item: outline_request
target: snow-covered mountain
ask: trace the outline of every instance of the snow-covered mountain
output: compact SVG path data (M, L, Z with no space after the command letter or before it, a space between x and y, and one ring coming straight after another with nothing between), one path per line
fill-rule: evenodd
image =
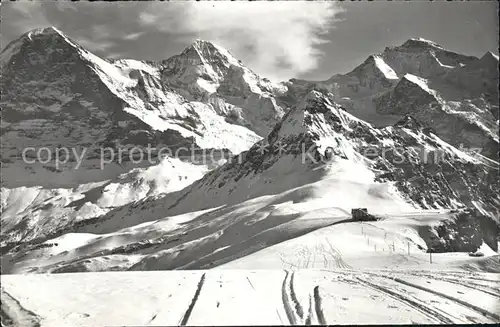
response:
M53 224L63 224L101 215L111 208L163 192L171 192L188 185L233 153L247 149L262 137L247 128L235 124L210 104L186 99L162 81L161 65L133 60L111 61L97 57L54 27L30 31L8 45L0 54L2 73L1 81L2 135L2 238L11 234L17 240L27 235L35 234L46 219ZM163 148L178 156L162 162L157 153ZM133 147L146 158L150 152L152 160L141 160L131 156ZM22 230L21 234L16 233L17 227Z
M155 63L128 59L112 61L98 57L53 27L29 32L7 46L1 53L2 127L2 268L4 272L61 272L118 270L195 269L227 264L275 246L333 224L350 221L350 208L363 207L387 219L394 233L413 242L416 251L474 251L483 246L498 250L500 194L498 155L498 73L498 57L489 52L481 59L454 53L424 39L413 39L370 56L351 72L318 83L295 79L277 84L255 74L222 47L199 39L178 55ZM183 151L174 158L136 163L133 156L126 156L121 162L109 157L109 151L135 147L143 150L148 147ZM28 159L33 159L37 149L75 149L67 163L57 165L53 158L45 163L26 163L21 152L31 146ZM217 155L199 163L208 150L216 150ZM102 170L102 148L108 149L107 163ZM419 221L419 215L430 212L433 219ZM412 214L411 223L400 216ZM462 211L467 207L475 208L476 212Z
M276 101L275 96L286 92L286 86L274 83L265 78L261 78L235 58L227 50L207 41L197 40L181 53L162 62L161 76L163 81L190 99L200 100L211 104L218 113L227 117L237 124L249 127L260 135L265 136L283 114L284 110Z
M249 129L227 122L225 117L219 115L212 105L196 101L188 101L161 81L160 66L126 59L115 63L100 58L83 48L55 28L47 28L30 32L8 45L1 54L2 72L2 139L3 185L10 186L45 185L50 183L55 186L73 186L87 182L99 181L116 175L116 171L125 172L131 168L121 169L114 164L110 173L95 169L100 147L111 147L115 149L122 147L168 146L173 152L181 146L209 149L223 149L237 153L249 147L260 137ZM73 159L58 171L53 171L61 167L25 165L20 159L20 150L30 147L37 149L48 147L54 150L59 147L86 149L86 155L78 172L74 169L76 163ZM69 169L72 174L65 174Z
M481 149L482 154L494 160L498 160L498 56L488 52L480 59L451 52L430 41L419 38L409 40L400 46L388 47L381 53L371 56L363 63L352 71L344 75L335 75L326 81L320 82L294 81L308 90L316 88L329 93L332 98L355 116L380 126L391 125L407 115L411 115L426 127L432 128L439 137L452 145L469 149Z
M349 164L364 170L374 170L367 177L367 182L374 177L376 181L392 181L402 194L407 197L410 203L423 208L452 208L456 206L471 206L473 200L482 199L487 210L493 217L500 199L491 188L498 189L498 164L482 155L466 154L443 141L432 131L425 128L413 118L407 116L393 126L377 128L351 115L319 92L313 91L298 106L293 108L265 139L257 143L248 151L241 154L239 158L211 172L188 188L206 195L213 193L221 202L228 203L250 197L277 193L318 180L322 180L330 173L326 167ZM325 165L325 156L328 148L333 149L332 162ZM363 203L352 203L353 207L367 205ZM186 202L192 202L188 197Z

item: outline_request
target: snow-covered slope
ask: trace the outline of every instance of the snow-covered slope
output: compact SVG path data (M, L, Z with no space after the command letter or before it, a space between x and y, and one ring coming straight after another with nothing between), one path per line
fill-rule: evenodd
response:
M488 273L446 272L435 272L431 274L425 271L408 274L385 271L375 273L350 271L303 270L297 271L269 270L258 271L230 270L219 271L210 270L188 272L172 271L82 274L34 275L2 276L2 312L5 318L11 317L24 326L62 326L141 325L145 326L168 325L236 325L351 324L355 325L374 324L446 324L493 323L498 321L498 305L499 283L497 274ZM33 293L34 288L40 291Z
M61 188L51 189L40 186L32 187L2 188L2 214L1 219L3 244L26 242L52 232L60 228L98 217L117 207L159 194L176 192L200 178L209 168L204 165L195 165L176 159L165 158L160 164L146 168L136 168L115 178L100 182L83 184L73 188Z

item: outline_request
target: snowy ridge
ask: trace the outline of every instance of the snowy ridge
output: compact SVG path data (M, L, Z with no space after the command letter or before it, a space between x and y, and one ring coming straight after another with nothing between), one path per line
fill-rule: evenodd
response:
M208 171L208 167L204 165L195 165L176 159L166 158L160 164L146 168L136 168L114 178L96 183L83 184L74 188L62 188L54 189L39 187L2 188L2 235L3 241L16 242L22 240L28 241L45 235L58 228L104 215L114 208L162 194L175 192L182 189L201 177ZM45 207L51 210L40 210Z
M417 85L422 89L424 90L430 94L436 97L436 92L432 90L428 87L428 83L426 79L410 74L405 74L403 78L410 82L411 82Z
M429 46L434 48L443 49L444 51L444 48L436 43L430 40L428 40L420 37L418 38L411 38L402 45L401 47L424 47Z
M431 128L444 140L455 146L480 149L481 154L492 159L498 158L498 130L496 122L498 114L498 100L495 100L495 95L499 92L492 86L495 82L494 74L484 70L478 61L464 67L457 67L441 77L427 79L407 73L393 90L379 96L374 99L377 112L383 114L412 115L427 127ZM492 82L479 83L478 80L486 78L485 74L490 75L485 79Z
M374 58L376 65L386 78L391 79L397 79L399 78L392 68L384 62L383 58L382 58L379 56L374 56Z
M56 28L52 26L52 27L36 29L28 32L23 35L17 39L11 42L1 51L0 56L0 67L4 68L4 67L10 60L13 56L17 54L23 45L27 41L32 41L32 36L56 36L65 38L67 40L63 33Z

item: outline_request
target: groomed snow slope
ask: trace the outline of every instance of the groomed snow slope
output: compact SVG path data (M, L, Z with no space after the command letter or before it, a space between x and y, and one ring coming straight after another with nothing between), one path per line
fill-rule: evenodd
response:
M297 271L269 270L252 271L246 270L209 271L129 272L84 273L49 275L2 275L2 317L10 317L24 327L105 326L132 325L149 326L172 325L251 325L360 324L419 324L492 323L500 321L499 311L500 281L497 274L457 272L431 273L424 271L402 273L385 271L367 272L352 270L301 270Z

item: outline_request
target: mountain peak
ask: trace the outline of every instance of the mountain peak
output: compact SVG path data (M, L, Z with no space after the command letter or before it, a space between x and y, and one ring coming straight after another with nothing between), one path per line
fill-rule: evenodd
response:
M212 47L216 47L216 46L213 42L206 40L201 39L197 39L193 42L192 46L199 47L203 47L207 46Z
M411 38L408 40L399 47L404 48L419 48L423 49L436 48L443 49L443 47L436 43L432 41L422 38Z
M3 66L8 63L13 56L19 52L24 45L29 43L40 37L60 37L73 46L75 46L63 33L54 26L49 27L41 28L31 30L25 33L18 38L10 42L0 53L0 66L4 67Z
M370 55L364 62L353 70L350 74L367 74L362 72L368 69L371 73L375 69L382 73L385 78L391 80L395 80L399 79L396 73L384 60L380 55Z
M216 47L213 42L201 39L196 39L192 44L188 46L185 50L192 49L198 49L200 50L206 48L216 48Z
M480 60L483 61L494 61L498 62L499 60L499 56L495 54L490 51L487 51Z
M30 41L33 36L42 35L47 35L45 36L52 35L66 37L60 30L53 26L49 26L49 27L35 29L30 31L24 34L30 39Z
M40 44L36 45L35 48L43 52L46 48L60 47L60 46L77 49L83 49L79 45L54 26L48 26L50 27L39 28L31 30L25 33L18 38L10 42L0 53L0 66L2 67L10 61L12 57L21 52L22 49L26 46L31 46L35 42Z
M196 39L190 46L186 47L182 53L182 55L186 55L193 54L200 59L203 59L210 62L217 61L221 60L230 64L239 65L239 61L226 49L210 41L200 39Z

